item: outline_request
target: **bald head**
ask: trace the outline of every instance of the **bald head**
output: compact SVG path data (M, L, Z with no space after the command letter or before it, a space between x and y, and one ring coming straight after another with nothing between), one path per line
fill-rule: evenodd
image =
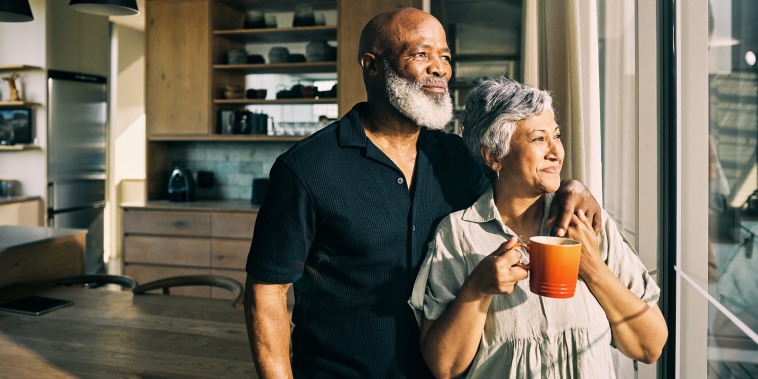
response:
M368 21L361 34L359 43L358 60L367 52L375 53L385 57L391 54L393 49L397 47L398 38L402 38L399 33L402 26L409 26L416 25L431 20L439 24L439 21L430 14L419 9L407 7L408 8L398 8L383 12L377 15Z

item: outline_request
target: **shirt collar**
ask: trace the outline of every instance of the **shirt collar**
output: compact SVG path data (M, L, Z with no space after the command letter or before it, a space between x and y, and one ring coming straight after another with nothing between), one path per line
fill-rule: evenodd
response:
M341 120L339 124L339 145L345 147L349 146L362 147L367 147L368 139L362 125L360 114L366 109L367 103L363 102L355 105ZM420 133L419 139L417 144L421 144L434 145L438 143L437 139L433 137L433 132L422 126Z
M365 102L356 104L339 122L339 145L345 147L349 146L362 147L367 147L367 137L363 129L360 114L367 105Z
M498 220L508 234L513 234L508 226L504 225L501 217L494 202L494 192L491 186L478 198L474 204L464 210L462 217L464 221L479 223L486 223L494 220ZM546 221L549 214L549 210L555 193L546 193L541 197L544 203L543 216L539 235L552 235L546 225Z
M500 217L494 202L494 193L492 188L490 187L468 208L464 210L462 217L463 220L471 222L482 223L498 219L499 221Z

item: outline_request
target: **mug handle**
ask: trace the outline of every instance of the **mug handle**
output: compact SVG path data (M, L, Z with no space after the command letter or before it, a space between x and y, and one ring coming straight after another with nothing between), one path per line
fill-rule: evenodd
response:
M513 266L517 266L522 268L526 270L530 270L530 266L529 264L525 264L518 262L513 265ZM511 248L513 249L520 246L524 247L527 249L529 248L528 244L520 242L516 242L518 243Z

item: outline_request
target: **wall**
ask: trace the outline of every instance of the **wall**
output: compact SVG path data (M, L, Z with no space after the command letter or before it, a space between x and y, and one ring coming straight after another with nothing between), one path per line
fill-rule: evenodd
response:
M106 259L117 261L121 253L121 219L118 206L121 202L143 200L144 192L140 184L145 178L145 70L144 31L113 23L111 27L111 76L111 110L109 144L110 145L108 170L109 174L109 203L106 209L106 220L105 253Z
M172 145L170 159L172 167L177 166L189 169L196 178L198 170L213 172L215 184L213 188L207 189L198 188L197 199L251 199L252 192L252 180L256 178L267 177L276 157L292 146L293 142L274 142L255 144L236 142L177 142Z

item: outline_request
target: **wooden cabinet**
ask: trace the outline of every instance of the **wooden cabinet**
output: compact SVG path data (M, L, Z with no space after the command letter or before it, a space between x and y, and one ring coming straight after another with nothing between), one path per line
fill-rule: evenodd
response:
M279 110L336 107L338 117L350 110L355 103L366 100L361 70L356 60L359 39L362 28L369 19L381 11L403 6L421 7L421 0L379 0L362 2L346 0L146 0L146 126L147 130L145 194L149 200L165 199L170 171L174 165L184 165L185 152L197 147L200 143L233 142L250 143L250 150L269 142L296 142L304 137L297 135L219 134L218 115L221 109L229 108L236 111L244 109L271 114L270 109ZM276 98L276 90L269 90L265 99L229 99L224 96L224 87L229 84L242 85L246 88L260 88L257 79L282 80L281 85L292 84L290 78L327 77L337 79L337 96L310 98ZM337 61L271 63L266 53L271 46L285 45L294 47L291 53L302 53L310 40L325 40L337 48ZM293 26L286 21L298 4L311 4L316 12L336 15L321 26ZM276 28L244 29L244 19L248 10L256 10L283 15ZM265 63L228 64L227 53L232 49L244 49L264 55ZM268 168L274 158L264 155L256 163ZM277 123L302 120L277 116L273 121Z
M41 197L0 198L0 225L25 226L43 226L43 206Z
M245 267L258 209L242 202L218 202L218 206L214 207L211 202L178 204L165 202L153 202L145 204L123 206L123 272L141 283L175 275L210 274L228 276L244 284L246 278ZM171 292L180 295L208 297L231 298L228 292L214 289L185 287ZM243 209L236 212L230 209Z
M209 127L211 123L209 106L211 97L210 56L210 15L212 2L205 0L149 0L146 4L146 20L145 24L146 46L146 121L148 137L169 135L180 136L186 135L205 136L210 133Z

